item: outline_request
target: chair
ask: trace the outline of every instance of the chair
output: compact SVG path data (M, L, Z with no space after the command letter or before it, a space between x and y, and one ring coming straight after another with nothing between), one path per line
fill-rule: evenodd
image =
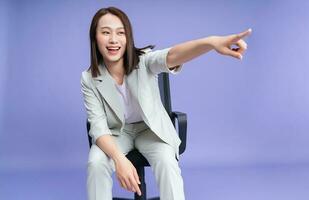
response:
M185 151L186 145L187 118L186 114L181 112L172 111L171 102L170 92L169 77L169 73L161 73L158 77L159 86L161 98L163 104L166 110L169 115L174 126L177 118L178 124L178 132L181 143L179 149L179 154L181 154ZM126 156L132 163L135 167L139 176L141 184L140 185L140 189L143 195L139 196L136 192L134 195L134 199L113 197L113 200L147 200L145 177L144 167L150 166L146 158L136 149L131 150ZM87 119L87 134L90 129L90 124ZM91 138L88 133L88 139L90 148L92 144L91 142ZM149 200L160 200L159 196L148 199Z

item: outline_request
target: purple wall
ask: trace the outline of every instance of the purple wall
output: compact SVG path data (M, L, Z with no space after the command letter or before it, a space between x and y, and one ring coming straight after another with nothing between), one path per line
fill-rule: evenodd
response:
M127 13L132 22L137 46L155 44L158 50L187 40L214 35L232 34L250 27L254 32L247 40L249 50L241 61L212 52L185 64L182 74L171 76L173 109L188 113L188 144L186 152L181 160L183 166L280 164L285 163L304 163L309 161L309 122L309 58L307 52L309 29L309 3L305 1L217 1L143 1L113 1L109 4L105 1L30 1L1 1L0 12L1 33L0 38L1 49L0 86L0 169L15 168L25 169L48 168L81 168L86 165L88 149L85 126L86 115L80 90L80 74L89 66L88 28L92 17L98 8L112 5L117 6Z
M7 77L8 61L8 28L2 28L0 32L0 83L0 135L2 135L3 131L2 132L3 124L3 112L4 104L3 100L4 100L3 96L5 95L5 91L4 91L6 87L5 85L7 81ZM3 27L8 27L9 15L9 3L6 1L1 1L0 4L0 26Z

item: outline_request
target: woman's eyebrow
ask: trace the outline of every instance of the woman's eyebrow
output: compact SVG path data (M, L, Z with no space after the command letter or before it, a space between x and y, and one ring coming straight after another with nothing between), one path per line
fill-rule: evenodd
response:
M113 28L106 26L103 27L100 27L100 29L105 29L103 28L111 29ZM119 29L124 29L124 27L117 27L116 30Z

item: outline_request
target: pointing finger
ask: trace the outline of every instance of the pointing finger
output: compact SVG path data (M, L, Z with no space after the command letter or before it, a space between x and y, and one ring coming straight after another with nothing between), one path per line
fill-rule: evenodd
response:
M247 30L243 32L238 34L240 38L243 38L251 34L252 30L250 27L248 30L247 28Z
M233 39L233 42L236 42L241 39L251 34L252 30L251 28L245 31L237 34L236 34Z

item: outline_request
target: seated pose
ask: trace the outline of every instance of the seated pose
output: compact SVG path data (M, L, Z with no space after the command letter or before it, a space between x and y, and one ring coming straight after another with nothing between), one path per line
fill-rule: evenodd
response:
M148 161L154 174L160 193L160 200L185 200L183 181L178 163L179 155L178 149L181 142L168 114L162 104L157 80L159 73L164 72L175 74L181 72L182 64L212 50L224 55L232 56L242 60L242 55L247 48L243 38L251 33L251 28L241 33L225 36L212 36L186 42L165 49L152 51L153 45L142 48L135 48L131 24L126 14L117 8L113 7L99 9L94 16L90 28L90 47L91 63L89 68L82 73L81 84L84 101L90 126L89 134L92 139L92 145L89 154L87 180L88 200L112 200L112 175L114 171L120 185L127 190L141 194L139 187L139 178L135 168L125 155L134 148L138 149ZM231 48L234 44L238 48Z

